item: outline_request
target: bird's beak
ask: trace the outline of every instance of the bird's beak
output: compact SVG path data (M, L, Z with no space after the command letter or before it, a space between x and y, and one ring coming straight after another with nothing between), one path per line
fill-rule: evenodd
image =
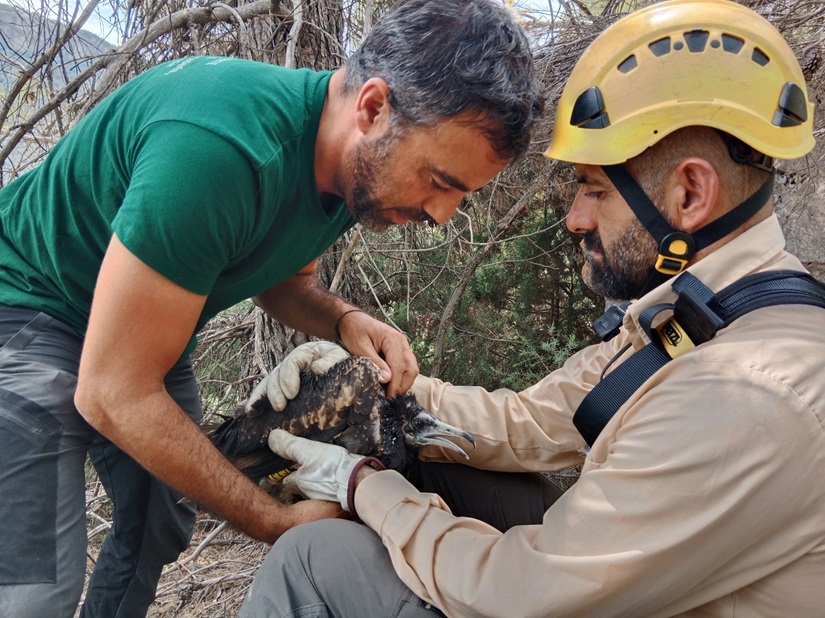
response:
M466 459L470 459L467 453L459 446L447 438L457 438L469 442L475 450L475 442L473 438L469 433L443 422L437 420L429 426L416 434L417 447L430 446L436 446L445 448L456 452Z

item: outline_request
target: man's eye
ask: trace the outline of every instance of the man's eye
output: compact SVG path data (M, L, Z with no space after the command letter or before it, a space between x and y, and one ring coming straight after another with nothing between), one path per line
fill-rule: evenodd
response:
M450 189L440 184L433 178L431 178L431 183L433 187L434 188L439 191L445 193L449 191Z
M603 192L601 191L591 191L585 193L585 196L589 198L595 199L599 199Z

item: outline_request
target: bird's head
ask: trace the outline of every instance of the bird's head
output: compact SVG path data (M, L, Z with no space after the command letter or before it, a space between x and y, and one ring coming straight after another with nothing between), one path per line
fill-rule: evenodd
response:
M426 446L439 446L456 452L465 458L469 458L466 452L457 444L448 438L464 440L475 447L474 439L469 433L446 423L440 421L418 404L415 398L411 393L386 400L388 409L383 416L389 420L393 418L397 419L396 425L400 432L400 437L408 447L416 450Z

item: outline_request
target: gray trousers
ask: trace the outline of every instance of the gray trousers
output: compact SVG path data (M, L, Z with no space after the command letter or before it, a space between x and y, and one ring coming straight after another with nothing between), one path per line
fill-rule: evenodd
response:
M85 618L120 618L144 616L152 602L163 565L174 560L188 544L194 523L195 509L192 504L178 504L181 496L147 473L141 466L90 427L76 410L73 403L82 339L66 325L39 312L0 305L0 497L0 615L4 618L72 618L82 593L86 568L85 464L87 452L113 504L113 523L97 559L81 615ZM191 363L182 360L167 374L166 389L193 419L200 419L200 403Z
M396 575L389 556L377 534L364 525L344 520L324 520L295 527L279 538L257 573L238 618L359 618L368 617L431 618L444 615L440 610L417 597ZM540 523L545 512L562 493L538 474L512 474L481 471L458 464L420 464L408 477L422 491L439 493L455 514L480 519L503 531L515 525Z

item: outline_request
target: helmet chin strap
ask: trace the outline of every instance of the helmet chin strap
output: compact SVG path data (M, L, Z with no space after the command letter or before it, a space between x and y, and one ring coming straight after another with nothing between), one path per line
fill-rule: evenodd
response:
M694 254L731 233L756 214L768 201L772 194L775 170L755 193L724 215L691 234L683 231L675 230L653 203L623 164L601 166L605 173L628 204L647 231L651 234L658 244L658 254L654 269L640 294L642 296L684 270Z

